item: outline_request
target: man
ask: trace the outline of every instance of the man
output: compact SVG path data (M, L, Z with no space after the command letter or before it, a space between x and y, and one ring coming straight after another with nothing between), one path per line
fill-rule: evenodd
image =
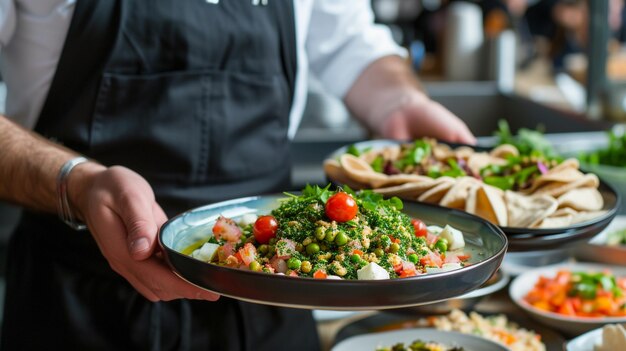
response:
M160 258L155 247L158 227L171 215L201 204L247 195L279 191L289 186L289 137L295 133L304 102L306 71L310 67L365 125L387 137L406 138L427 134L451 141L472 142L474 137L460 120L422 94L386 30L373 25L368 1L185 0L129 1L3 0L1 31L3 76L8 88L7 115L26 128L0 117L0 197L28 208L10 243L2 346L6 349L193 349L242 350L319 349L311 313L234 301L191 286L174 275ZM83 221L90 232L75 231ZM50 213L59 212L68 226Z

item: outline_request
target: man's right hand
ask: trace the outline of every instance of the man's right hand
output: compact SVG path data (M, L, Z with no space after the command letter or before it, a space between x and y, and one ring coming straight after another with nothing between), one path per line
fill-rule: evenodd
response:
M157 233L159 228L168 218L157 203L152 189L145 179L130 169L118 166L108 168L92 162L87 162L74 167L68 179L68 192L72 207L86 223L101 251L113 269L122 276L139 292L151 301L165 301L183 298L216 301L219 295L196 287L184 281L173 273L162 258L158 257Z

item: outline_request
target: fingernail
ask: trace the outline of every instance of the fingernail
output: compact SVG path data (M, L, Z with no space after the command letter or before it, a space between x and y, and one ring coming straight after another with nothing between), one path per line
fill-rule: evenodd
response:
M132 241L130 247L131 253L139 253L145 251L149 249L149 243L147 239L145 238L139 238L139 239Z

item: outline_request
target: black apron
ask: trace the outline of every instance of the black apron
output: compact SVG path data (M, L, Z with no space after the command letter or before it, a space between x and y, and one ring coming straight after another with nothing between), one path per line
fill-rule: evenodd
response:
M202 0L78 0L59 64L35 131L106 165L124 165L148 179L160 204L169 216L200 205L225 199L284 190L289 185L290 161L287 133L296 69L295 37L293 5L290 1L267 1L255 6L252 0L223 0L216 4ZM89 233L72 231L52 215L26 212L10 241L2 345L4 350L24 349L105 350L289 350L319 350L315 324L309 311L269 307L222 298L217 302L181 300L151 303L135 291L125 280L111 270Z

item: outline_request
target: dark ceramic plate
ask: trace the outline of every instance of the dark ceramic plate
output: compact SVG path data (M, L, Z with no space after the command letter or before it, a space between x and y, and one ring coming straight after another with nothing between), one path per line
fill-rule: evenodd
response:
M211 234L211 229L217 217L221 215L235 219L245 214L266 214L278 206L280 199L284 199L285 195L270 195L232 200L190 210L171 219L163 225L159 232L159 241L167 261L175 273L192 284L236 299L258 303L299 308L345 310L364 310L398 308L430 303L462 295L483 285L499 268L507 246L507 238L498 227L484 220L464 212L431 205L405 201L403 211L410 216L420 218L429 225L450 225L462 231L466 242L466 252L471 252L470 265L457 270L400 279L359 281L355 280L321 280L268 274L225 267L203 262L180 252L196 242L208 239Z
M577 223L567 227L541 229L513 227L501 227L502 231L507 235L509 242L509 251L521 251L549 249L559 247L564 244L570 244L575 243L589 239L603 230L612 220L618 212L620 200L620 196L613 187L600 179L600 185L598 189L603 197L604 203L603 208L606 212L602 215L585 222ZM370 140L368 141L360 142L353 145L359 150L378 149L386 146L399 144L397 141L389 140ZM326 159L335 159L347 152L347 145L336 150L329 155ZM490 148L469 146L479 151L488 151ZM454 148L463 145L457 144L447 144ZM341 185L334 180L329 178L328 180L336 185Z

